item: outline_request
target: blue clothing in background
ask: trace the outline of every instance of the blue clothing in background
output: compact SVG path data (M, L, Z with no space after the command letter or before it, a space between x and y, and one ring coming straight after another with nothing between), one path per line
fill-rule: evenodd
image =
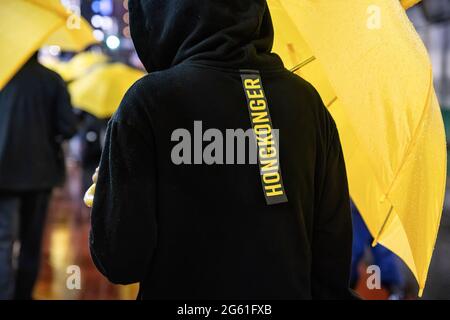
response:
M373 264L379 266L381 271L381 281L384 286L391 287L402 287L404 280L399 269L399 258L390 251L381 245L379 245L372 247L373 238L366 226L359 212L353 202L351 206L353 223L353 251L352 260L351 283L355 285L359 277L359 272L358 267L365 254L365 251L368 247L373 257Z

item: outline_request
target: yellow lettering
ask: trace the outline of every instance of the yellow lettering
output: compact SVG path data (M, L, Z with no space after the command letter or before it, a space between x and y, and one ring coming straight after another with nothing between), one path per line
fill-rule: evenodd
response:
M272 147L268 147L266 148L262 148L259 150L259 154L261 158L265 159L269 158L273 158L276 157L277 153L276 148Z
M251 109L251 110L256 111L261 111L266 109L267 107L266 101L261 99L257 100L251 100L249 104Z
M253 123L264 123L269 122L268 115L268 113L266 112L254 112L255 113L252 113L253 120L252 118Z
M254 131L257 136L263 135L267 135L267 136L271 134L272 129L270 125L271 124L264 124L260 125L255 125L254 127Z
M257 79L245 79L244 84L245 88L248 90L260 89L261 87L260 83L260 79L259 78Z
M280 196L284 194L283 191L281 183L276 185L268 186L265 187L266 193L267 196L270 197L276 196Z
M259 90L247 90L247 94L249 99L259 99L264 98L264 93L261 89Z
M259 147L266 146L270 146L275 144L275 140L274 142L273 137L270 133L270 135L256 135L257 141L258 141L258 145Z
M272 171L278 171L278 163L277 159L271 159L267 160L261 160L260 162L262 166L261 171L265 172Z
M263 174L263 180L265 184L274 184L279 182L280 180L280 174L277 172L272 172L274 173L269 173Z

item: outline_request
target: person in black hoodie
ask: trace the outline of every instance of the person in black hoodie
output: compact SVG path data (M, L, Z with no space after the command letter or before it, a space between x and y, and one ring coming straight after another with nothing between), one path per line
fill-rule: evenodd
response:
M0 299L31 299L33 287L37 277L40 263L41 242L46 214L52 188L63 183L65 168L61 144L63 140L72 137L76 131L76 123L65 84L59 75L39 64L36 53L0 92ZM16 275L14 281L13 258L13 243L17 238L21 243Z
M91 255L97 267L111 282L121 284L140 283L139 299L343 299L351 297L348 287L351 257L352 233L349 195L344 160L335 124L316 91L309 83L285 69L280 58L271 52L274 34L269 11L265 0L129 0L129 7L132 38L138 54L149 74L132 86L108 126L106 142L100 164L92 213L90 244ZM197 135L200 121L203 130L212 129L224 133L228 129L253 129L258 143L259 164L223 164L220 158L234 157L230 150L215 149L214 163L202 161L202 146L206 154L209 143L197 144L181 152L182 162L172 158L179 141L179 129ZM260 143L273 129L278 129L278 142ZM269 153L274 156L273 169L267 174L265 159Z

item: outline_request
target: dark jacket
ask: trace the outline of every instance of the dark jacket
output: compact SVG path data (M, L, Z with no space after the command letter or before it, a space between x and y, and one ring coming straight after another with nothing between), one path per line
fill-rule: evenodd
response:
M71 137L76 132L75 121L66 87L60 76L38 63L36 56L33 56L0 92L0 190L7 191L25 191L45 189L49 189L63 182L64 176L64 160L60 142Z
M109 125L102 158L92 214L91 253L98 268L112 282L123 284L141 282L140 299L274 299L347 298L352 236L350 205L344 161L336 126L315 89L308 83L285 69L279 57L271 52L273 37L273 28L266 2L261 0L184 0L131 0L129 4L132 36L139 56L150 73L129 90ZM248 73L242 69L254 69L260 72L274 128L279 128L279 161L288 201L268 206L263 191L259 165L255 164L186 164L176 165L170 156L177 142L171 141L173 132L180 128L188 129L194 141L194 121L202 121L203 131L214 128L225 134L226 129L247 129L252 127L241 75Z

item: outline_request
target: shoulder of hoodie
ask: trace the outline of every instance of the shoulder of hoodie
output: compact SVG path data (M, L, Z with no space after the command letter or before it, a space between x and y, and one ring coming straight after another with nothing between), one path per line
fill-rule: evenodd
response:
M157 79L160 72L154 72L156 73L147 74L138 80L127 90L117 110L113 116L112 121L124 123L130 126L135 126L140 123L146 118L150 119L151 110L149 109L155 106L153 95L160 89L163 84Z
M113 117L114 121L125 123L132 126L141 126L144 120L147 124L151 123L151 119L152 109L158 107L157 98L168 94L181 83L186 84L187 79L180 79L184 74L176 71L176 67L162 71L154 72L146 75L134 83L126 93L117 111ZM292 86L292 91L296 94L302 97L306 97L310 102L306 107L319 124L319 129L337 130L333 119L323 102L319 93L313 85L299 76L287 70L279 70L279 75L273 74L262 75L263 77L284 77Z
M307 109L311 111L317 122L323 126L328 130L333 131L337 130L335 122L318 91L311 83L299 76L291 72L287 71L287 76L291 78L298 94L306 97L312 102L306 105Z
M159 107L161 98L169 95L174 92L179 85L186 84L187 78L183 80L183 74L179 72L177 66L169 69L154 72L147 74L137 81L129 88L112 119L114 121L124 123L133 126L139 125L140 126L151 123L151 114Z
M126 92L116 114L122 121L125 117L134 116L142 116L142 114L136 114L136 112L143 112L142 108L157 108L159 98L168 95L181 86L185 87L189 80L189 75L184 72L180 72L176 66L172 68L147 74L133 84ZM306 98L311 101L310 106L314 109L322 110L322 102L319 94L315 88L307 81L295 74L285 69L262 74L263 78L281 77L286 79L293 87L293 92L298 95ZM232 70L227 72L239 73L240 72Z
M318 91L311 83L299 76L289 71L287 76L291 78L294 86L300 95L307 98L310 103L307 103L303 112L310 112L310 115L315 123L315 131L320 140L325 143L324 148L329 149L329 147L339 141L339 133L335 122L333 118Z

